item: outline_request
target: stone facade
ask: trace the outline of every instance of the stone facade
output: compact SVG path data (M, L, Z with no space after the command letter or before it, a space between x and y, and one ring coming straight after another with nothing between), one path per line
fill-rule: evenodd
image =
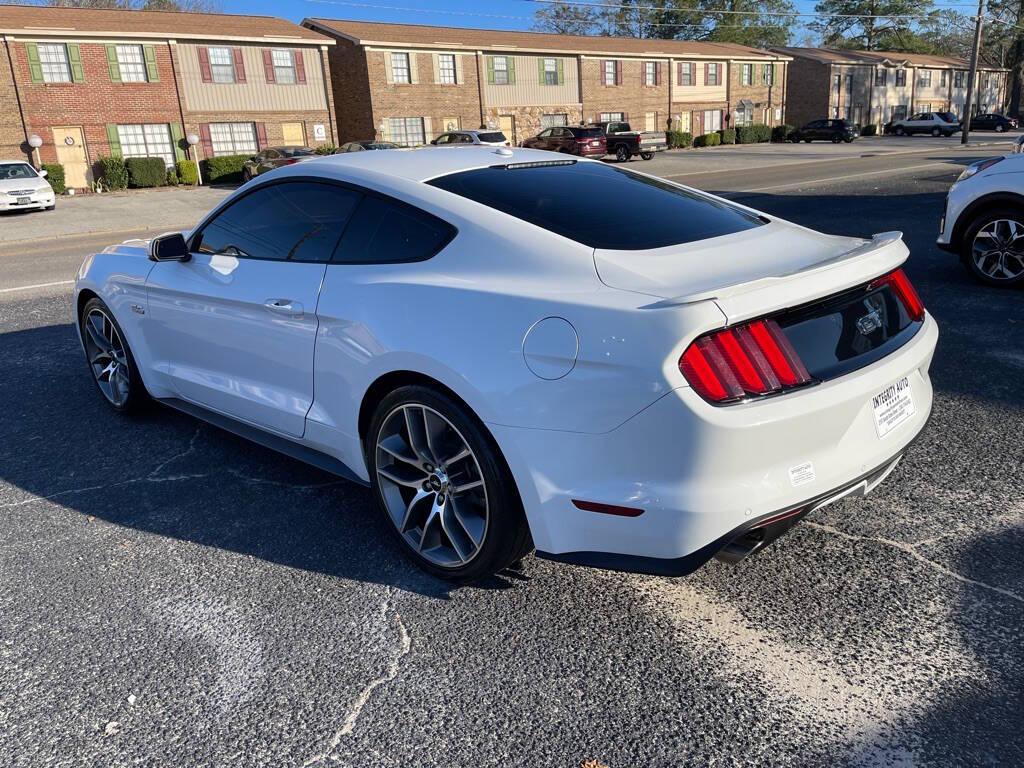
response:
M564 104L564 105L484 107L484 124L490 128L507 128L507 117L513 118L513 135L508 137L514 144L519 144L525 139L534 136L544 128L543 119L544 115L565 115L567 125L581 124L584 120L580 104Z

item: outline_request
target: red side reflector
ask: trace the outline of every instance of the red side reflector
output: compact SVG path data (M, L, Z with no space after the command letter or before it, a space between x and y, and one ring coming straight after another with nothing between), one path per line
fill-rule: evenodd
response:
M924 318L924 306L919 296L903 270L900 268L872 282L867 289L871 290L888 284L901 302L912 320L919 321Z
M585 511L629 517L637 517L643 514L643 510L640 509L573 499L571 503L579 509Z

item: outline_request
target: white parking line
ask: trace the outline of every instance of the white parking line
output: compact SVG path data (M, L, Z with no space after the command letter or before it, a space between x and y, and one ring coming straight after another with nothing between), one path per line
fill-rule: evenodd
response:
M29 290L33 289L51 287L72 284L76 281L73 280L65 280L61 281L7 288L0 289L0 294Z
M878 170L847 175L805 180L790 183L740 190L730 190L719 194L723 196L738 195L757 192L790 188L796 188L810 186L885 174L894 175L910 171L928 168L949 168L952 172L953 164L946 162L935 162L911 166ZM668 176L664 178L674 178Z

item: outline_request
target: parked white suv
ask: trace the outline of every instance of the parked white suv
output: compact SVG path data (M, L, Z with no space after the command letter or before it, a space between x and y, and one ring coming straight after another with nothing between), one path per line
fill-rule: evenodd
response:
M26 162L19 161L0 161L0 211L42 209L52 211L55 207L55 192L46 180L47 171L43 170L38 171Z
M933 136L949 136L961 130L958 119L951 113L926 112L916 114L901 120L896 120L891 123L891 132L900 136L918 133L927 133Z
M937 244L941 249L958 254L974 276L986 284L1008 286L1024 282L1024 154L1020 154L1022 137L1015 146L1015 154L981 160L967 167L949 190Z

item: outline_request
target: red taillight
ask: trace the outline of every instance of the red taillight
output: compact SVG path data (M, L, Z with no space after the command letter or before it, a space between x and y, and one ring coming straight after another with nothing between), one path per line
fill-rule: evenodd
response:
M685 351L679 362L679 367L685 378L702 397L713 402L736 400L751 395L765 395L809 383L811 377L782 330L774 320L762 319L733 328L720 330L698 338Z
M924 306L919 296L903 270L900 268L874 281L869 285L868 290L873 290L887 284L902 303L909 317L915 321L921 321L924 317Z

